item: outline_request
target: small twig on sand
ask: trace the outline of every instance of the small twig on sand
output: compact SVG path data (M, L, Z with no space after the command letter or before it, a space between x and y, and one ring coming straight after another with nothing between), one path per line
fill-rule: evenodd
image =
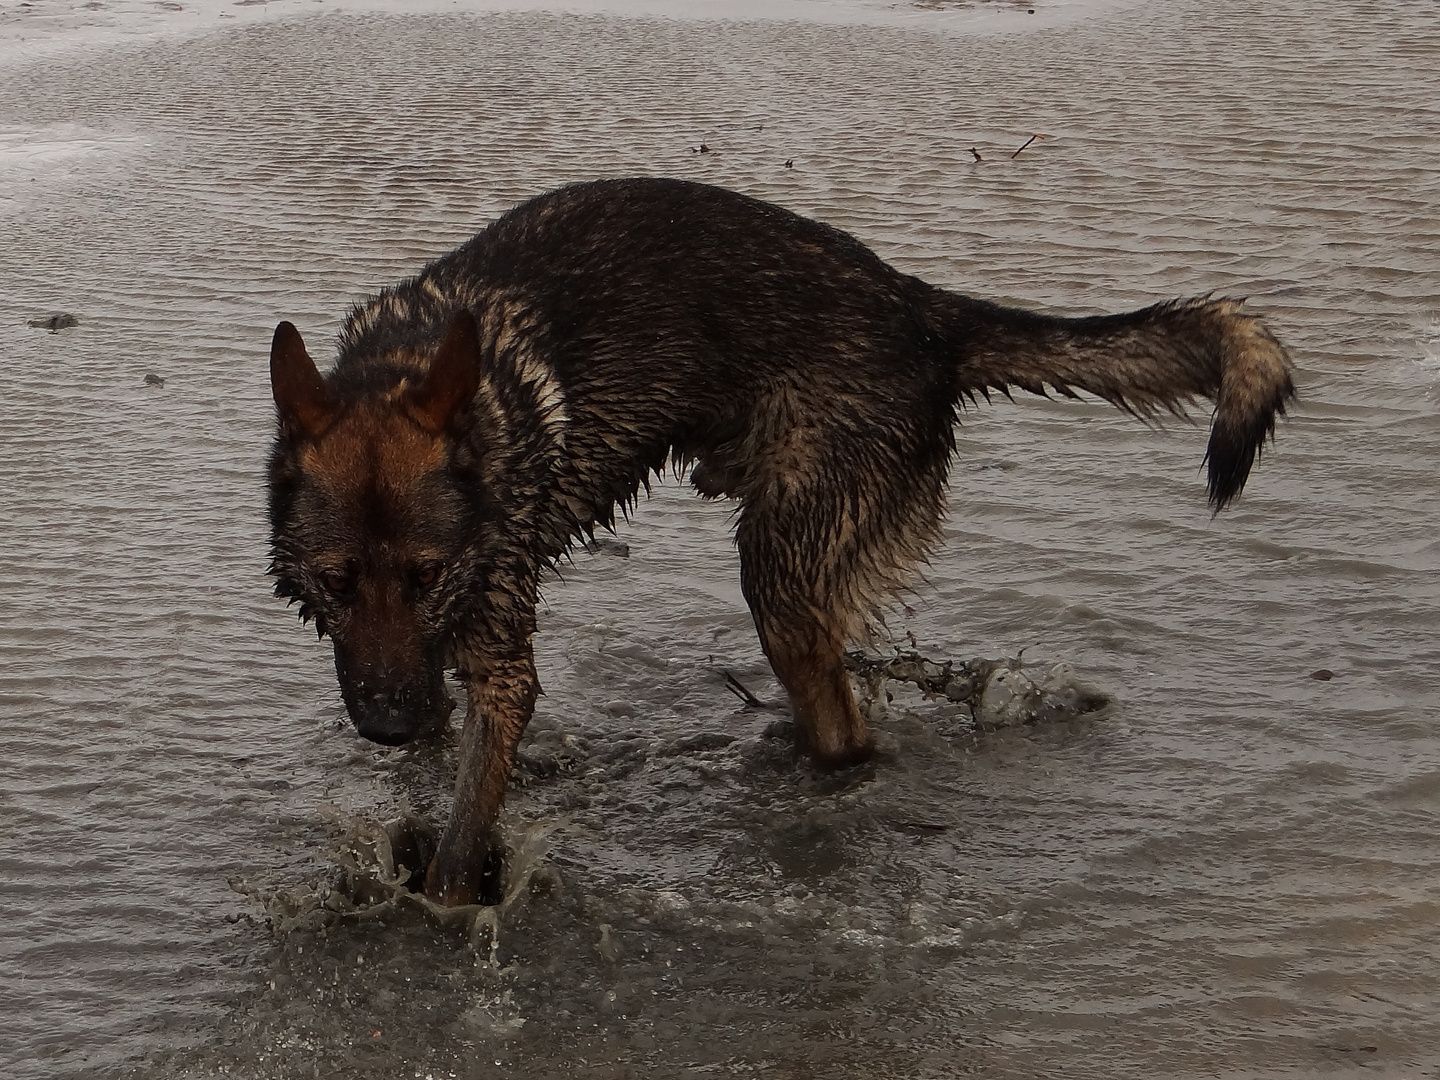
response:
M1012 154L1012 160L1019 156L1019 154L1036 140L1042 140L1046 138L1045 134L1037 133L1031 136L1023 145Z
M739 698L750 708L765 708L765 704L752 693L729 671L724 671L724 682L726 687Z

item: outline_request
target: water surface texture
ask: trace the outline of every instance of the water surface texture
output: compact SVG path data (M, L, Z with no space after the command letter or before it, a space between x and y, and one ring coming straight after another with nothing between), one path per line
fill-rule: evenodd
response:
M9 1077L550 1077L574 1067L586 1076L1187 1077L1440 1076L1440 738L1435 730L1440 679L1440 171L1440 28L1431 4L1173 1L1108 6L1058 25L1036 21L978 35L930 10L922 28L540 14L276 14L212 32L53 52L0 69L0 698L7 749L0 805L0 1072ZM898 692L882 720L896 756L838 779L810 774L766 730L781 712L741 708L723 674L779 703L739 592L727 510L663 483L619 533L629 552L580 553L548 589L537 647L545 690L507 821L523 889L474 940L407 912L281 931L332 884L349 834L406 810L441 821L448 787L445 747L384 749L357 740L336 694L328 649L268 595L262 473L272 422L265 355L277 319L296 321L320 357L348 302L421 266L524 197L567 181L632 174L673 175L729 185L849 229L907 272L993 299L1082 314L1206 292L1249 296L1295 353L1303 402L1233 509L1212 521L1203 499L1204 422L1150 430L1103 405L1005 400L964 416L944 546L887 628L932 656L1064 661L1116 700L1103 718L984 733L956 706ZM79 324L54 332L28 324L64 311Z

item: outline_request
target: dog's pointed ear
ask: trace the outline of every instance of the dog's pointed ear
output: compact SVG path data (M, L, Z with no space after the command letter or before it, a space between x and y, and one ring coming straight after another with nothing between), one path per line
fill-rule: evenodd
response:
M438 433L446 429L475 395L480 380L480 347L478 329L475 319L469 311L461 310L455 315L427 373L410 393L412 412L419 423L429 431Z
M333 409L326 386L304 345L302 337L294 325L283 320L277 327L272 342L270 365L272 390L282 423L286 428L309 437L315 437L328 425Z

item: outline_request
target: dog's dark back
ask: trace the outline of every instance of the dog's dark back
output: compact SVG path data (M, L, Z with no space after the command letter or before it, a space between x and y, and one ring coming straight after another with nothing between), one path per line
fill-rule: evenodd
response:
M723 189L671 180L602 181L555 192L520 206L415 278L355 309L343 333L335 380L360 386L392 376L385 369L393 355L438 341L457 306L507 311L507 317L545 339L535 350L557 379L566 405L569 454L590 476L593 520L609 525L612 505L631 500L649 471L661 469L670 454L702 460L702 475L733 496L766 479L748 475L744 454L756 433L799 427L881 428L915 465L944 466L954 419L953 366L942 353L928 321L929 285L895 271L853 238L826 225Z

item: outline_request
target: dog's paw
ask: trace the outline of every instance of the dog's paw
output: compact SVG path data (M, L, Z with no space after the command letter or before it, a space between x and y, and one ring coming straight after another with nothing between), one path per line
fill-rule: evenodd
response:
M504 900L504 882L506 863L506 850L499 845L489 847L480 859L464 861L444 858L444 853L438 854L431 863L425 879L424 895L431 901L443 907L456 907L473 905L496 906Z

